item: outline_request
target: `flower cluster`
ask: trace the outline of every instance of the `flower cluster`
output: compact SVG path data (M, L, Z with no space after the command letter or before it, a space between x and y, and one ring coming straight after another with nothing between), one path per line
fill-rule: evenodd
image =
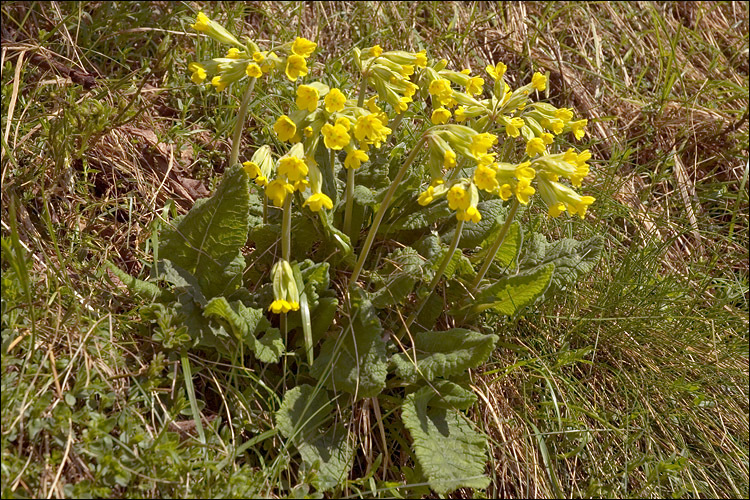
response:
M267 309L276 314L285 313L299 310L299 292L292 268L290 264L287 260L281 259L274 264L271 271L274 300Z
M420 87L411 81L417 68L425 68L427 64L427 59L425 51L415 53L403 51L393 51L385 52L378 44L363 51L354 50L355 62L360 70L365 84L374 87L380 99L388 103L396 114L402 113L408 109L409 103L413 102L413 97Z
M204 33L220 43L230 46L224 57L215 58L198 62L191 62L188 66L192 81L198 85L208 80L220 93L230 85L242 79L246 76L250 78L260 78L264 75L282 71L290 81L295 81L300 77L308 74L307 59L317 47L316 43L300 37L273 50L261 50L252 40L247 40L247 44L243 44L223 27L206 16L202 11L196 15L196 22L190 26L197 31Z

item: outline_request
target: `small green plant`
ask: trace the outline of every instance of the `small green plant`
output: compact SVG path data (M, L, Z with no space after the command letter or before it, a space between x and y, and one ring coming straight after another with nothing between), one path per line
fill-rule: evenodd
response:
M583 217L595 198L576 193L589 171L589 151L560 150L558 138L567 134L582 139L587 120L575 120L572 111L532 99L547 86L547 76L535 72L530 83L513 90L506 81L504 63L486 66L492 86L468 70L453 71L444 60L432 61L425 52L384 51L379 45L351 52L359 83L356 90L332 87L321 80L297 84L311 73L307 63L318 44L302 38L263 50L249 38L242 42L201 12L192 27L229 48L224 56L189 64L192 81L227 92L244 84L226 172L212 197L198 201L187 215L173 219L159 234L150 281L141 281L111 267L145 303L139 308L142 319L154 324L153 337L166 349L180 354L185 386L201 441L206 444L188 354L195 351L264 373L278 393L275 421L277 430L301 456L300 477L322 492L344 486L353 470L358 447L357 438L346 422L363 402L373 411L384 451L407 431L414 464L408 475L410 482L425 482L441 496L461 487L485 489L486 438L463 415L476 401L467 372L485 363L495 348L502 317L515 317L539 300L567 287L595 265L601 249L601 239L549 241L546 236L521 224L519 216L537 192L554 218L565 212ZM297 106L275 119L267 144L259 144L248 161L240 162L242 133L255 87L260 82ZM270 467L285 468L288 461L280 456Z

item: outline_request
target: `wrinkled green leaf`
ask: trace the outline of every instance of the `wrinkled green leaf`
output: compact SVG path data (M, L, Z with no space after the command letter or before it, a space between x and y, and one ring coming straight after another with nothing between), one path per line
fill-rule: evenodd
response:
M412 290L417 281L423 279L424 260L412 247L404 247L391 252L383 261L387 264L372 278L376 285L376 289L371 296L371 300L374 307L381 309L403 301Z
M531 304L545 292L549 285L555 268L553 263L533 270L503 278L481 291L480 296L471 308L472 312L477 313L491 308L497 312L511 316L523 308Z
M515 262L522 246L523 238L521 228L519 223L514 221L509 228L502 243L495 256L495 260L501 267L514 267L510 265ZM504 223L500 223L491 231L481 245L483 250L479 252L475 255L475 260L481 261L487 257L487 249L494 243L503 224Z
M486 437L476 432L459 411L435 406L429 406L434 396L433 389L425 387L407 396L402 407L402 419L412 438L414 453L433 490L442 496L461 487L486 488L490 481L484 474L486 459Z
M453 381L447 380L436 380L431 383L431 387L426 385L425 389L432 391L433 396L429 403L430 406L450 409L451 408L462 410L467 409L473 405L477 400L476 394L470 389L464 387Z
M425 207L417 205L415 210L407 213L392 223L383 225L382 230L388 233L404 230L412 230L424 228L443 221L454 213L448 206L447 202L443 198Z
M323 389L318 390L308 385L300 385L286 392L282 403L276 414L276 422L280 432L293 443L300 452L305 470L318 470L316 488L323 491L333 488L345 480L352 466L354 455L354 450L343 422L333 419L335 409L328 398L327 391Z
M150 301L165 302L175 299L172 293L161 288L156 284L136 278L123 271L109 261L105 261L105 265L125 284L130 292L138 297Z
M209 298L230 293L240 286L242 266L236 264L242 259L240 250L247 240L249 221L249 183L247 174L239 164L227 170L215 193L209 198L198 203L182 218L171 227L164 229L161 235L159 254L196 277L205 296Z
M357 289L351 291L351 302L352 306L349 316L350 320L344 320L342 330L338 338L329 338L323 343L320 354L316 358L310 373L319 380L324 379L326 386L354 394L359 398L372 397L380 393L385 386L387 371L387 362L385 343L382 337L382 326L374 308L361 290Z
M464 224L459 245L462 248L472 248L481 245L493 228L503 224L507 210L502 199L495 198L478 203L477 207L482 217L478 223L469 222ZM441 234L444 241L451 241L455 231L457 221L454 215L446 225L445 229Z
M603 238L596 236L582 242L571 238L566 238L550 243L540 265L554 263L554 274L551 280L555 286L561 287L574 283L580 276L591 272L600 258L603 245Z
M492 352L498 337L492 334L483 334L470 330L457 328L445 331L426 331L413 334L414 346L405 353L398 353L391 357L391 364L395 370L396 375L407 383L415 383L421 378L431 381L437 377L445 378L460 374L470 368L477 367L486 361Z
M284 350L284 346L277 328L272 328L269 322L260 309L248 308L238 301L230 303L223 297L215 297L208 302L204 309L204 316L209 317L217 317L226 321L229 325L237 338L250 348L258 360L265 363L277 363ZM258 335L263 332L269 332L262 338L258 340Z

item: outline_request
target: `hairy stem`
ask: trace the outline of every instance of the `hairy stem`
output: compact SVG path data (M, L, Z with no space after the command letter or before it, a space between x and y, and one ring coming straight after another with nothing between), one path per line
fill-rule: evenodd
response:
M242 100L238 113L232 138L232 148L229 161L229 167L233 166L238 162L241 137L247 115L248 107L254 88L256 80L255 78L251 78Z
M514 197L504 223L496 239L490 248L486 258L478 272L472 287L472 291L476 293L478 287L487 272L506 236L509 228L519 208L519 203L518 199Z
M418 155L427 138L424 134L418 141L396 175L389 188L375 216L349 281L349 286L356 283L381 222L397 188L403 179L406 172Z
M347 170L347 179L345 195L346 199L344 223L344 233L348 235L353 243L354 240L351 230L354 190L354 181L355 171L352 167Z
M291 251L291 208L292 196L287 193L283 207L282 230L282 258L287 261L290 261Z
M428 300L430 299L435 290L447 267L451 261L459 243L464 223L464 220L459 220L456 226L453 238L450 245L449 249L429 286L429 292L420 302L417 307L406 320L399 336L400 339L415 320Z

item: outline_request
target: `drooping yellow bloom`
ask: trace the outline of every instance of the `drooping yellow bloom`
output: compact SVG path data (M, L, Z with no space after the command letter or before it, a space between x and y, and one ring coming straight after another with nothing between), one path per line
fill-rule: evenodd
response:
M456 122L460 123L466 120L467 119L466 114L465 108L462 106L460 106L455 109L454 114L454 118Z
M205 80L207 76L206 70L203 66L196 62L193 62L188 65L188 70L192 72L191 79L194 83L199 84Z
M217 91L221 92L227 88L228 82L222 80L222 77L223 76L219 75L212 78L211 84L215 87Z
M516 176L519 180L523 178L531 180L536 176L536 172L534 168L531 168L531 162L523 162L516 167L514 172Z
M453 150L447 149L444 154L443 162L443 166L446 168L451 169L455 167L457 158L456 154Z
M371 144L375 144L375 147L380 147L381 142L383 142L392 131L390 128L386 127L380 119L374 114L360 116L357 120L354 127L354 134L357 140L361 142L365 141Z
M301 37L297 37L293 43L291 49L293 54L306 58L310 56L317 46L316 43Z
M328 196L321 192L315 193L309 196L303 205L309 207L313 212L318 212L324 207L329 210L333 208L333 204L331 199Z
M296 182L303 180L308 175L308 168L304 160L294 156L288 156L280 159L278 169L278 173L281 175L285 175L289 181Z
M282 206L287 195L294 192L294 187L283 179L277 178L270 182L266 187L265 191L268 198L272 200L273 203L277 208Z
M498 190L498 195L503 201L507 201L513 194L512 186L511 185L506 183L501 186Z
M517 138L520 134L520 130L524 125L525 123L523 119L519 117L513 117L506 125L506 132L509 137Z
M527 205L529 201L529 197L537 191L530 185L530 179L523 177L518 180L516 187L515 192L517 198L521 204Z
M332 125L327 122L321 129L321 133L323 134L325 146L329 149L336 150L341 150L350 143L351 138L343 124Z
M312 112L317 108L319 96L319 91L314 87L306 85L300 85L297 89L297 94L296 103L299 108Z
M493 80L497 80L501 79L507 70L507 66L501 62L499 62L494 66L489 65L484 69Z
M281 115L277 120L273 127L280 141L291 141L296 133L296 124L286 115Z
M587 119L584 119L572 122L569 122L570 128L574 135L577 140L581 140L586 134L585 127L588 121Z
M536 90L540 91L544 91L546 88L547 79L546 76L536 71L532 77L532 85Z
M533 156L544 154L546 150L544 142L540 137L534 137L527 142L526 148L526 152L529 157L535 157Z
M428 90L430 94L436 96L442 104L445 104L444 101L448 101L453 95L453 91L451 88L449 80L441 78L432 81L429 86Z
M191 24L191 28L195 29L196 31L205 32L209 30L210 20L202 11L197 14L195 24Z
M450 188L447 194L447 198L450 210L461 210L465 211L471 206L471 199L469 194L461 185L457 184Z
M543 133L540 137L545 145L551 145L554 141L554 137L552 134L548 133Z
M484 83L484 79L477 77L473 77L468 80L466 87L466 93L471 96L482 93Z
M497 143L497 136L489 133L481 133L473 136L471 144L469 146L469 150L474 157L478 158L487 154L487 152L493 145Z
M252 78L259 78L261 77L263 73L259 65L255 63L249 63L247 66L245 71L248 76Z
M291 266L288 261L281 259L274 264L271 271L274 300L267 310L277 314L299 310L299 293Z
M304 76L308 74L308 70L305 58L299 55L293 54L288 57L286 66L285 73L288 79L292 81L296 81L300 76Z
M573 117L573 113L572 109L566 108L560 108L555 111L555 118L559 119L565 123L569 122Z
M227 50L226 58L235 59L237 59L241 57L241 53L239 49L233 47Z
M346 101L346 96L337 88L332 88L326 96L324 100L325 106L326 111L330 113L336 112L341 110L345 107Z
M433 111L431 118L432 123L437 125L439 124L443 124L447 123L451 116L451 112L443 107L441 107Z
M557 217L563 213L566 209L566 208L564 204L565 203L559 202L548 207L548 213L552 218Z
M497 172L491 167L483 165L479 165L476 169L474 175L474 182L477 188L490 192L495 191L499 186L498 182L496 179Z
M465 210L457 210L456 215L457 220L469 221L477 223L481 220L481 215L476 207L470 206Z
M348 152L346 157L344 163L345 168L356 169L360 167L363 162L369 161L369 157L366 152L357 149L353 149Z

